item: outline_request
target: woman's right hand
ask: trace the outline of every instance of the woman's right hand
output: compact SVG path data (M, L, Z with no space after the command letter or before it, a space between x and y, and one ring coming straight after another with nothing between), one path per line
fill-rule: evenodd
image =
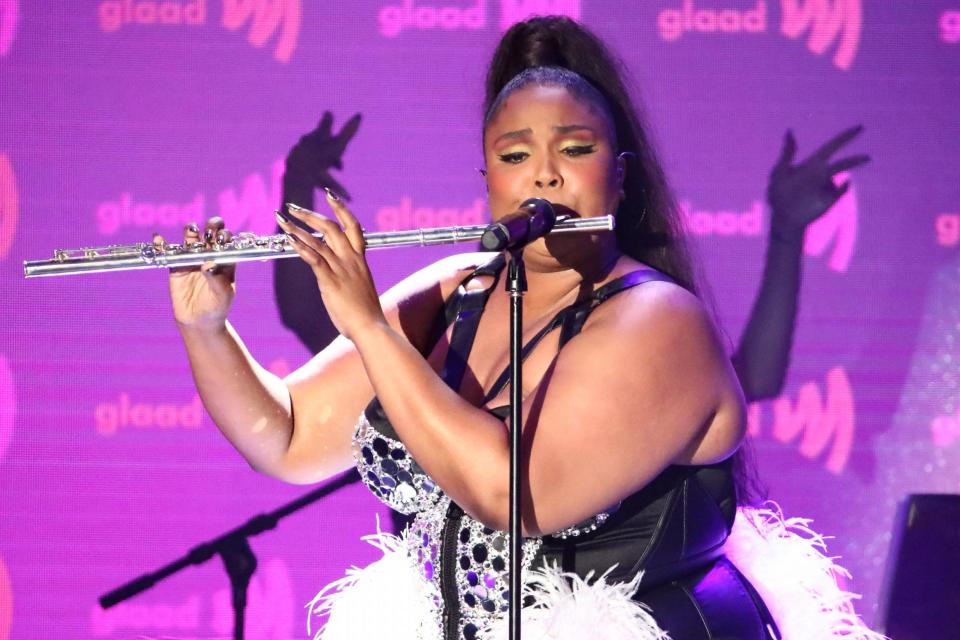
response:
M235 265L218 265L212 262L207 262L198 267L183 267L170 270L169 284L175 319L181 327L204 330L216 330L224 327L235 293ZM226 229L221 217L212 217L206 221L203 234L195 223L185 226L183 241L185 245L202 242L207 250L230 241L232 233ZM163 242L162 236L154 235L153 242L157 244Z

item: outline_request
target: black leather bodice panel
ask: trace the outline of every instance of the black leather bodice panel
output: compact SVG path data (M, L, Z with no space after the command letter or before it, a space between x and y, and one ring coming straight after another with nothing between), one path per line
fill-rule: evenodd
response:
M640 587L647 588L690 572L719 557L723 543L731 530L736 509L736 496L730 460L715 465L705 466L671 466L645 487L624 500L617 511L596 531L572 538L560 540L546 537L540 550L543 559L558 563L565 569L584 577L592 571L599 575L616 564L610 576L617 581L631 580L638 571L645 571Z

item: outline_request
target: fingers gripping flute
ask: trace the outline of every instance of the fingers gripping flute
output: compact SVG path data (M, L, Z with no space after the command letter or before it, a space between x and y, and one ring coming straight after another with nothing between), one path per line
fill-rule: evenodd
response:
M141 243L69 250L56 250L51 260L24 261L24 274L26 278L36 277L144 269L198 266L207 262L224 264L298 257L286 235L282 234L260 236L249 232L241 232L223 244L210 248L202 243L178 244L163 244ZM489 225L467 225L398 231L363 233L367 249L436 245L480 241ZM559 233L607 231L614 229L614 217L610 215L590 218L559 218L550 233Z

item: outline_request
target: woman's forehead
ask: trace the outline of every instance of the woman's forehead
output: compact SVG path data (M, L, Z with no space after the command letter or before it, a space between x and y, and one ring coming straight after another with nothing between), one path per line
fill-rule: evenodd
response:
M582 125L594 130L598 135L612 135L611 123L602 111L589 100L573 95L567 88L554 85L530 85L516 91L506 98L500 108L487 126L485 137L488 141L495 140L501 133L513 130L530 129L537 132L559 126Z

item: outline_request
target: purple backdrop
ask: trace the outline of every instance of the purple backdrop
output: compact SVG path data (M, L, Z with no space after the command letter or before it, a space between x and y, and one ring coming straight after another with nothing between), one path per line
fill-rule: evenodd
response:
M478 127L483 67L503 28L531 13L564 13L581 19L610 42L631 68L698 246L719 318L735 344L758 284L766 236L765 183L787 126L797 133L803 155L849 124L867 127L854 149L871 153L874 162L852 176L853 188L807 235L804 283L791 372L782 398L752 406L751 425L761 473L787 514L811 516L853 573L852 589L864 594L863 613L872 620L896 503L909 492L960 492L960 159L960 0L889 3L854 0L441 0L316 3L297 0L106 0L87 2L0 0L0 261L3 297L0 355L0 640L43 637L224 636L231 630L227 583L219 562L187 571L113 610L101 612L95 598L118 584L176 558L188 548L307 491L255 475L221 437L201 409L171 317L163 271L24 281L21 261L48 257L54 249L148 240L154 230L176 238L185 222L219 212L234 229L272 231L284 155L330 109L340 125L356 111L365 117L337 176L354 195L353 207L368 230L476 222L485 216ZM252 542L261 563L251 590L248 638L305 638L303 605L320 585L377 555L359 540L385 511L355 485L298 514ZM268 264L242 266L234 322L257 358L279 372L298 366L309 354L278 320ZM381 290L449 248L370 254Z

